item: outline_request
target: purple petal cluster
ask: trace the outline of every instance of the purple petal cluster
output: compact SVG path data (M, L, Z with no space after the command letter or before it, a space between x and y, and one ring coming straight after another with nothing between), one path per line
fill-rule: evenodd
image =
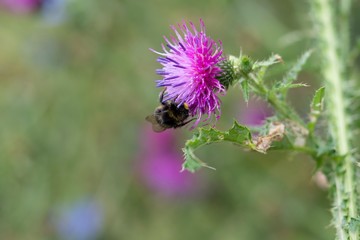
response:
M216 78L222 72L218 64L224 60L222 46L221 42L216 42L206 35L204 22L200 19L200 31L198 31L192 22L189 23L190 27L184 22L176 27L171 25L176 37L170 35L170 39L164 36L166 45L162 44L163 53L149 49L162 56L158 58L158 62L162 64L162 68L157 70L157 74L163 76L163 79L157 81L157 87L166 87L165 100L173 100L180 105L186 102L189 106L190 113L193 117L197 114L198 118L194 126L198 124L203 115L208 115L204 122L209 120L214 115L217 120L220 116L220 101L218 97L219 93L225 93L225 88Z

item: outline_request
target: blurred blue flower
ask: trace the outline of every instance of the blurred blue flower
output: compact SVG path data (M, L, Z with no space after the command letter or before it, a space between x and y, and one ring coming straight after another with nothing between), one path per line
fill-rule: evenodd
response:
M53 25L61 24L66 18L66 12L67 0L43 0L41 9L41 13L46 23Z
M61 207L53 219L53 222L56 232L61 239L68 240L89 240L96 239L102 231L103 223L103 213L101 207L94 200L86 199L74 203L65 207Z

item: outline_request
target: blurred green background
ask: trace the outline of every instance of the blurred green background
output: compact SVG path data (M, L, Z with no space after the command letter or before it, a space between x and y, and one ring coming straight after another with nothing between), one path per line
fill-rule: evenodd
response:
M161 50L162 36L172 34L169 25L186 20L199 25L199 18L203 19L207 27L207 34L216 40L222 39L225 54L239 55L240 49L256 59L264 59L273 53L279 53L286 63L274 70L271 77L276 78L293 61L312 45L313 28L307 4L303 1L224 0L220 1L161 0L151 1L112 0L98 1L80 0L52 1L57 4L43 5L23 11L16 11L3 2L0 12L0 219L0 239L28 240L55 239L173 239L220 239L224 240L241 239L333 239L334 232L330 226L330 206L326 192L317 186L313 180L314 163L309 157L281 152L264 155L248 152L228 144L212 145L199 150L198 155L217 170L204 169L194 175L179 173L181 162L181 148L192 133L185 128L165 133L164 139L152 133L144 119L158 104L159 89L155 89L155 69L160 67L149 48ZM230 126L233 118L242 119L251 106L244 104L239 89L231 89L223 99L223 115L217 127L224 130ZM310 67L300 75L300 81L310 84L310 88L293 90L294 106L306 117L312 92L319 84ZM162 153L166 153L165 162L170 160L169 172L158 159L162 159ZM256 99L252 99L256 106L264 106ZM264 108L258 108L259 113L265 113Z

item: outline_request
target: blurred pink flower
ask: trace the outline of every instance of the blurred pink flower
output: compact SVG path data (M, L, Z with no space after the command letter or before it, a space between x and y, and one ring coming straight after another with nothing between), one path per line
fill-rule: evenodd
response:
M271 116L272 115L272 111L271 110L265 102L255 101L249 101L248 104L243 106L239 115L239 122L242 124L250 126L258 126L264 123L264 122L266 118Z
M166 153L156 156L151 156L143 160L140 169L142 178L148 187L155 191L167 196L184 195L191 193L193 193L196 188L197 182L196 176L188 172L180 172L181 166L182 157L180 154L172 153Z
M41 11L42 16L44 20L47 24L55 25L63 23L66 19L66 15L67 0L42 0Z
M180 146L176 146L176 137L174 134L174 130L170 130L159 133L155 133L149 128L145 128L140 138L140 152L138 158L136 171L138 172L141 183L142 182L150 189L155 192L167 197L178 196L187 196L192 195L200 191L203 184L203 180L199 174L192 174L188 172L180 172L183 158Z
M173 152L175 149L176 139L174 136L173 130L171 129L168 130L160 133L154 133L154 132L151 128L145 127L141 133L140 142L140 150L142 155L160 155L165 152Z
M0 0L0 6L2 6L6 9L16 13L27 13L33 11L38 8L41 2L41 0Z

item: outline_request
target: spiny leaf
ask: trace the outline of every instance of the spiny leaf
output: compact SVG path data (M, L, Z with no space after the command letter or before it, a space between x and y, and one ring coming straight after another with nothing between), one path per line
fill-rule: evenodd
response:
M244 80L240 83L241 85L241 87L243 94L244 99L247 104L249 100L249 88L248 79L242 79Z
M234 121L232 128L228 131L223 132L213 128L199 128L199 132L195 134L192 138L185 143L185 147L183 149L185 160L182 167L182 170L187 170L191 172L195 172L197 170L202 167L209 167L208 165L195 156L194 151L200 147L208 144L226 141L241 145L242 146L248 146L253 149L252 139L250 131L247 127L241 125Z
M284 77L282 81L283 85L288 85L290 84L297 79L298 73L302 70L303 66L311 55L313 51L314 50L308 50L302 55L290 70Z
M348 227L351 232L355 232L360 229L360 219L358 218L351 218L349 223L348 226Z
M262 84L265 74L266 73L269 66L282 62L284 62L283 61L280 55L276 54L274 54L267 59L267 60L255 62L252 67L253 71L256 81L258 84ZM253 79L254 81L254 78Z
M311 110L310 111L310 120L308 124L308 129L310 134L313 134L315 127L315 126L323 108L323 101L325 93L325 87L321 87L316 91L310 106Z
M307 86L308 85L302 83L298 83L294 84L293 82L297 79L299 72L302 70L303 66L306 62L310 56L313 50L309 50L303 54L289 71L280 82L277 82L273 87L273 91L278 92L282 99L285 99L288 91L289 89L294 88Z
M306 87L310 86L304 83L297 83L295 84L289 84L287 87L287 89L294 88L302 87Z
M283 62L283 61L280 55L276 54L273 54L273 55L269 57L269 59L263 61L259 61L254 63L254 68L265 67L267 67L278 63Z

